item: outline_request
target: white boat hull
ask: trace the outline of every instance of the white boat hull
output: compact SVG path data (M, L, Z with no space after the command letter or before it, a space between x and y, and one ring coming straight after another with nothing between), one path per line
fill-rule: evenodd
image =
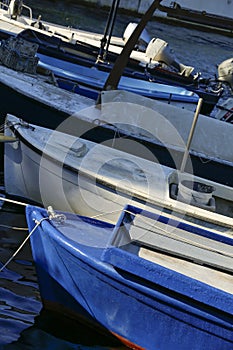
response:
M5 188L8 195L16 196L27 202L33 202L47 207L51 205L54 209L73 212L92 217L98 217L110 222L116 222L120 212L126 204L136 205L157 213L165 211L170 213L170 217L181 219L201 225L203 220L208 220L211 228L212 224L227 225L231 232L233 225L233 219L211 211L211 207L207 213L208 206L203 207L190 205L187 201L183 202L170 198L170 185L178 181L179 174L172 169L150 161L83 140L78 140L74 137L42 128L31 129L27 127L19 127L18 137L20 141L5 144ZM217 194L226 200L233 201L233 189L218 185ZM189 174L182 174L181 179L191 178ZM17 122L17 118L8 116L8 120ZM8 127L5 134L13 135Z

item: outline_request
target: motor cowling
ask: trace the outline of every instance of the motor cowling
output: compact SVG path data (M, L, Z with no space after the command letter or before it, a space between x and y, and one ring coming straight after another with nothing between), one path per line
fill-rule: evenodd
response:
M188 66L185 65L177 61L177 60L173 51L169 46L167 42L159 38L153 38L149 43L148 45L145 53L147 57L151 60L166 64L167 66L171 66L177 70L179 71L179 73L183 75L189 77L192 72L194 69L194 67Z
M141 34L138 41L137 46L137 47L140 51L144 51L146 48L151 39L151 38L146 29L144 29ZM129 23L125 30L123 34L123 39L126 43L134 31L137 26L137 23L136 23L130 22L132 23Z
M233 58L231 58L224 61L220 64L218 66L218 81L220 81L229 84L229 85L232 91L233 89Z

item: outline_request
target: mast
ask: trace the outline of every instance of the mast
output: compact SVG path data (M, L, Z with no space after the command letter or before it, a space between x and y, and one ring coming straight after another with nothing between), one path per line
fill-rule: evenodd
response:
M201 98L199 98L196 110L194 116L192 124L188 138L188 139L183 157L180 169L181 174L183 172L184 172L187 161L189 154L190 147L193 137L196 126L201 109L202 103L203 103L203 99Z
M104 34L101 40L101 43L98 56L97 58L97 62L99 61L103 61L106 57L107 52L110 42L113 30L113 27L115 23L116 15L117 10L119 6L120 0L113 0L112 5L110 9L107 21L104 32ZM110 33L109 31L110 29Z
M113 31L113 30L115 23L117 11L119 7L120 0L117 0L115 4L114 12L113 13L112 22L111 26L110 31L107 42L104 54L104 60L106 59L108 52L108 50L110 43Z
M152 17L154 12L157 8L162 0L154 0L147 11L142 17L139 23L135 29L131 36L123 48L121 53L116 60L114 65L107 79L103 88L104 91L109 90L113 90L117 89L120 79L126 66L131 53L135 46L141 34L147 23ZM99 96L97 104L99 102L100 98Z

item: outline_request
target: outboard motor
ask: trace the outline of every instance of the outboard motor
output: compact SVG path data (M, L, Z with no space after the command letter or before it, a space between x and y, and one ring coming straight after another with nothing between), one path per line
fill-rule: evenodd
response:
M147 29L144 29L141 34L138 41L137 46L138 50L143 51L145 50L147 46L151 39L151 38L146 30ZM134 31L137 26L137 23L131 23L133 22L129 23L125 30L123 34L123 39L126 43Z
M173 50L169 47L168 43L161 39L157 38L153 38L148 45L146 51L146 57L147 57L151 60L166 64L168 66L172 66L177 70L183 75L189 77L192 72L194 69L194 67L184 65L177 61L174 54Z
M224 61L220 64L218 66L218 81L226 83L229 85L233 93L233 58L231 58Z
M21 0L12 0L9 5L9 9L11 17L11 18L16 20L18 16L20 16L22 11L23 5L23 1Z

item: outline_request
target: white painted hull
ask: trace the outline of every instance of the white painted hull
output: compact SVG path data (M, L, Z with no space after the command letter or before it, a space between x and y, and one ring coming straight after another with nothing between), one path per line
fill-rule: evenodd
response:
M59 128L64 132L86 138L99 143L109 140L111 146L150 160L157 159L160 163L174 168L179 168L188 138L194 115L192 112L154 100L147 99L137 95L118 90L114 91L103 92L101 98L102 102L101 108L97 108L92 100L59 89L35 78L12 71L11 80L8 74L9 69L0 66L0 86L4 86L1 90L2 95L9 83L13 91L11 95L11 104L18 108L16 112L7 109L6 113L14 114L19 113L25 121L53 129ZM197 128L192 141L190 152L192 157L195 157L195 162L188 162L185 170L198 176L207 178L233 187L232 176L233 153L232 148L232 131L233 125L211 118L199 115ZM19 109L16 102L19 95L22 101L23 107ZM131 144L127 145L127 136L132 138ZM43 112L37 113L40 106L44 107ZM122 143L118 148L118 141ZM9 94L7 90L7 99Z
M26 201L32 201L41 204L45 207L52 205L54 209L78 213L82 215L97 216L103 217L110 221L116 221L124 205L128 203L132 204L136 201L131 199L132 195L136 192L136 197L140 197L145 200L148 194L148 190L144 178L142 183L135 181L133 174L125 172L122 168L127 162L131 162L134 170L139 172L138 178L141 180L140 172L130 160L131 156L124 153L109 149L103 146L96 145L100 159L94 164L96 156L90 156L85 162L82 158L78 158L72 169L63 166L63 162L69 151L68 144L73 144L75 138L71 136L64 136L69 139L66 149L61 150L55 140L51 140L55 148L52 145L52 150L42 142L40 146L33 148L33 139L28 138L29 143L23 142L10 143L5 145L5 188L7 193L25 200ZM100 177L100 185L96 185L96 173L106 161L105 159L116 159L119 157L124 157L118 162L123 174L117 175L112 167L112 173L113 179L110 179L111 186L104 186L105 181L104 176ZM46 155L54 153L54 157L47 158L42 156L39 152L44 149ZM129 191L123 182L133 180L133 185ZM159 186L161 199L164 195L161 186ZM89 142L84 142L90 147L95 147L93 143ZM138 162L150 163L134 157ZM124 177L129 174L133 176L130 180ZM160 182L164 178L153 176ZM84 169L78 173L77 171L81 169L84 162ZM12 135L8 128L6 134ZM106 154L100 155L104 149ZM119 192L117 192L118 183L119 181ZM111 187L116 190L111 191ZM119 173L120 168L116 169ZM158 197L159 191L156 192Z
M32 201L47 207L51 204L54 209L73 212L88 216L95 216L111 222L116 222L120 212L126 204L130 204L159 213L165 210L169 212L172 217L194 222L202 226L202 220L208 220L211 227L213 223L228 225L230 232L233 227L233 219L208 210L172 199L169 194L170 184L178 182L178 173L172 169L107 147L82 140L78 140L74 137L41 128L31 129L27 127L18 127L20 141L5 144L5 188L7 193L20 198L27 202ZM229 201L233 201L233 189L218 185L217 194L225 200L228 196ZM9 121L17 122L17 118L9 116ZM13 135L8 127L5 134ZM183 174L182 178L190 178L190 175Z

